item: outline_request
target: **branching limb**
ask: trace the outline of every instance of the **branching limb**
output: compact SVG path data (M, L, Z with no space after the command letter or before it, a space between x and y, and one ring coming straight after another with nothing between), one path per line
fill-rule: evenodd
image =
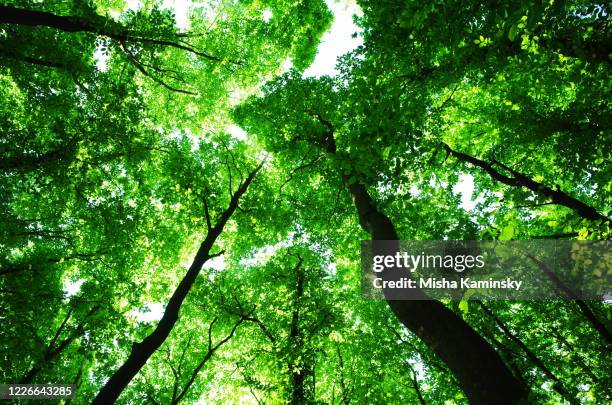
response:
M448 153L461 161L466 162L483 169L494 179L500 182L513 187L524 187L539 195L550 199L550 203L564 206L573 210L580 216L589 220L601 220L603 223L612 224L610 219L596 210L592 207L563 192L558 189L554 190L541 183L535 181L529 177L512 169L504 164L494 160L492 164L485 161L463 153L453 150L448 145L442 144ZM500 172L493 167L496 165L511 173L515 177L510 177Z
M151 74L147 71L145 67L136 57L133 53L128 50L124 43L120 43L120 48L130 62L145 76L151 79L155 82L161 85L167 89L171 91L189 95L197 96L199 94L194 92L174 87L168 84L161 79Z

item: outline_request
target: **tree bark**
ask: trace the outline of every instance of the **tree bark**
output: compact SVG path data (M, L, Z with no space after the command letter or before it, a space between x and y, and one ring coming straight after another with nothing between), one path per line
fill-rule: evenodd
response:
M96 27L88 21L80 17L64 16L59 16L52 13L40 11L24 9L10 6L0 6L0 23L21 25L28 26L42 26L61 30L67 32L89 32L98 34L105 31ZM114 20L105 19L105 25L108 27L120 27Z
M9 6L0 6L0 24L12 24L26 26L38 26L50 28L72 33L79 32L85 32L110 38L121 43L128 41L175 48L190 52L206 59L219 62L222 59L197 50L183 42L179 42L166 38L152 38L139 35L111 19L101 16L96 15L95 18L86 19L81 17L71 16L62 16L47 12L20 8ZM175 37L174 39L178 39L178 33Z
M514 170L499 162L488 163L485 161L463 153L454 150L444 143L443 145L448 154L460 160L481 168L485 170L493 179L510 186L515 187L524 187L539 195L550 199L552 203L564 206L573 210L580 216L589 220L600 220L604 223L611 225L612 221L607 217L599 212L594 208L571 196L559 190L554 190L540 183L533 180L527 176ZM512 174L512 177L507 176L495 169L493 165L498 165Z
M409 297L398 297L383 289L388 304L399 320L445 362L456 377L462 389L472 404L515 404L527 400L529 392L523 381L517 379L507 367L498 354L470 325L440 302L431 300L421 289L413 289ZM379 211L374 201L363 184L349 181L349 176L342 174L343 181L352 197L359 219L361 227L370 234L377 254L395 255L399 250L399 238L394 225L388 216ZM317 114L319 121L329 130L322 136L321 140L328 154L336 154L336 148L332 124ZM389 267L381 273L383 280L398 280L407 274L400 269Z
M0 159L0 171L9 171L13 170L20 171L28 171L37 169L49 164L60 162L65 159L71 158L75 150L74 145L67 146L69 147L44 153L37 155L26 155L11 157Z
M401 322L421 339L446 363L458 380L461 387L472 404L515 404L527 398L528 392L524 384L511 373L495 350L461 318L438 301L431 301L421 290L415 290L410 300L395 300L386 292L388 304ZM364 186L359 183L349 186L363 226L371 235L374 241L398 240L398 236L390 219L376 209ZM383 280L398 279L406 273L394 268L389 268L383 272ZM399 249L398 243L393 249L396 253ZM385 254L395 254L392 250Z
M205 239L202 243L188 271L175 290L168 303L164 313L155 330L139 343L134 343L130 355L123 365L114 373L95 398L93 404L105 405L114 403L122 392L151 356L164 342L178 320L181 306L206 261L214 257L210 252L216 240L223 230L225 225L238 206L239 200L246 192L264 162L261 162L249 175L233 194L227 208L220 216L215 226L209 228Z

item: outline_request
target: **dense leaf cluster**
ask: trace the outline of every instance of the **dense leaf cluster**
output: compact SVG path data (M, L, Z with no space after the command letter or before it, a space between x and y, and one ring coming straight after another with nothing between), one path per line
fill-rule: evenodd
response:
M470 300L422 305L418 318L442 314L452 321L446 336L413 324L401 305L360 298L359 243L389 230L404 239L454 239L609 238L611 205L610 7L591 1L357 1L364 14L357 18L364 44L339 59L337 77L302 78L333 18L322 0L215 0L190 7L186 24L160 1L145 1L132 9L122 0L12 1L0 6L0 383L75 383L78 403L103 402L114 389L118 403L400 403L483 403L490 393L475 394L465 376L478 374L478 356L459 362L464 347L479 349L500 366L500 374L484 378L512 380L518 396L535 403L608 403L610 399L610 309L602 301L486 302ZM129 362L148 348L153 348L137 368ZM152 342L163 325L170 326L157 346ZM237 125L247 133L244 139L228 129Z

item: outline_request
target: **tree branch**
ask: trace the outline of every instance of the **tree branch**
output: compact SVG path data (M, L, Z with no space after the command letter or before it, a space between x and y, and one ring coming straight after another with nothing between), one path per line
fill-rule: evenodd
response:
M595 210L594 208L582 202L559 190L554 190L541 183L537 182L525 175L516 171L505 165L497 161L493 160L493 164L497 165L510 172L515 177L510 177L503 174L496 170L493 165L472 156L451 149L447 144L442 144L448 153L459 160L466 162L483 169L494 179L500 182L513 187L524 187L541 196L550 198L552 204L556 204L564 206L573 210L580 216L589 220L599 220L610 225L612 222L609 218Z

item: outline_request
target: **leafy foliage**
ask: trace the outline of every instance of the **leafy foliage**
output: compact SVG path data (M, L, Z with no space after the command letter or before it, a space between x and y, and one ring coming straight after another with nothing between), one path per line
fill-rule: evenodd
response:
M371 236L362 231L346 186L363 185L404 239L452 239L609 238L610 230L610 37L610 6L590 1L549 2L399 1L360 1L364 45L339 58L337 77L304 78L301 73L313 62L321 37L333 20L324 2L316 0L214 1L191 5L186 26L162 2L146 1L131 10L123 0L14 2L3 5L0 17L0 228L0 383L77 383L77 403L90 403L139 343L149 337L197 251L256 165L264 163L224 227L180 310L180 316L168 336L120 396L119 403L467 403L460 381L424 342L397 320L385 302L363 300L360 294L359 245ZM606 403L610 401L609 305L601 302L459 302L443 303L484 338L516 378L528 385L533 403ZM247 134L245 140L231 134L230 125L239 125ZM584 206L598 215L595 219L584 214ZM335 143L330 154L330 132Z

